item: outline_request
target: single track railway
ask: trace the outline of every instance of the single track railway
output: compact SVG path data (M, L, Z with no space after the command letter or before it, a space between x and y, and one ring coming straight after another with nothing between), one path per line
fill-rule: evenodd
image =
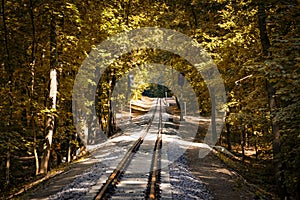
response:
M162 138L162 99L157 99L157 100L153 114L149 120L146 127L141 135L133 144L129 149L113 171L99 190L94 198L95 200L112 199L160 199L160 189L159 187L160 183ZM149 144L149 141L141 148L143 142L148 133L151 126L153 127L153 121L157 112L158 109L158 119L157 136L155 142L151 141L152 144ZM146 162L141 161L144 157L138 157L136 153L141 153L138 151L152 151L148 149L152 147L153 151L152 158L150 162ZM139 172L137 172L141 170L135 170L142 166L142 168L148 167L149 174L146 175ZM131 182L131 186L129 187L127 182ZM128 169L132 171L127 173ZM127 184L126 188L123 186ZM145 166L148 164L149 163L149 166Z

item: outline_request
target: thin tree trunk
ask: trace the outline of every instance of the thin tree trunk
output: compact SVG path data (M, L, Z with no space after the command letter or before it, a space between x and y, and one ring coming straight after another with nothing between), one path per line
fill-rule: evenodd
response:
M216 143L217 142L217 138L216 123L216 111L215 98L215 94L214 87L212 87L210 93L211 91L211 116L212 114L211 118L212 134L212 142Z
M198 27L198 22L196 13L194 9L196 7L194 5L190 5L191 11L193 16L195 27L195 31Z
M242 161L246 160L245 159L245 126L243 126L240 138L241 142L242 156Z
M254 143L255 151L255 157L257 161L258 159L258 151L256 139Z
M229 151L232 149L231 144L231 134L230 129L230 125L227 121L226 126L226 135L227 143L227 147Z
M36 133L35 124L34 120L32 122L33 124L32 125L34 137L33 149L34 153L35 161L35 168L36 166L35 174L38 175L39 173L39 169L40 171L39 166L39 159L37 149Z
M10 160L11 156L10 153L11 155L10 150L10 139L9 137L7 147L6 162L6 185L9 185L10 183L10 167L11 163Z
M109 111L108 113L107 130L107 135L108 137L113 135L114 131L115 131L113 121L114 121L113 119L112 104L111 99L114 87L116 83L116 79L114 71L112 71L110 75L111 75L112 79L110 80L109 81L108 98L108 107Z
M2 0L2 11L1 9L3 26L4 31L5 51L6 51L5 68L9 75L8 79L9 91L9 95L8 93L9 99L9 115L8 126L8 130L11 130L12 124L11 125L13 117L12 115L13 111L13 94L12 96L13 88L13 69L10 62L10 54L8 44L8 33L6 21L5 8L5 0ZM10 175L11 157L11 148L10 150L11 140L9 135L8 137L6 159L6 185L9 185L10 181Z
M125 6L125 23L128 27L129 24L129 22L130 8L131 0L127 1L127 4Z
M46 173L48 169L48 165L50 157L52 144L53 137L54 131L55 122L55 118L53 114L50 114L50 115L47 120L46 129L46 131L48 131L46 138L46 141L44 145L44 153L43 155L40 173ZM50 75L51 79L50 84L50 94L49 96L52 100L52 110L56 109L56 95L57 91L56 75L56 70L54 69L55 70L51 70Z
M57 65L57 51L56 46L57 48L56 35L56 25L55 16L53 15L51 16L50 33L50 69L51 67L50 74L50 92L49 97L52 101L51 112L52 112L56 109L57 91L57 73L56 69ZM46 131L48 132L46 137L46 141L44 145L44 149L43 156L41 164L40 173L47 173L50 156L53 137L54 132L55 128L55 117L53 113L50 113L50 114L47 120L46 127Z
M258 4L258 22L260 33L260 39L262 47L262 51L264 56L268 56L268 50L270 46L270 43L269 38L267 33L266 22L266 16L264 2L262 1L261 0Z
M71 156L72 152L72 147L71 149L72 141L72 136L69 136L68 150L67 157L67 162L71 162L72 158Z
M36 133L34 117L34 108L33 103L34 99L34 95L35 75L35 66L36 58L35 54L36 36L36 32L34 20L34 11L33 4L32 0L30 0L30 15L32 30L32 35L31 54L31 64L30 62L31 80L30 103L31 123L33 134L33 140L34 138L33 145L33 149L35 160L35 166L36 170L35 174L38 175L39 171L39 160L37 150L37 144Z
M112 79L110 87L110 98L109 96L110 100L110 127L112 128L110 128L112 135L116 130L115 125L114 120L115 122L115 118L113 110L112 102L111 100L114 88L116 84L116 79L115 72L113 69L112 75Z

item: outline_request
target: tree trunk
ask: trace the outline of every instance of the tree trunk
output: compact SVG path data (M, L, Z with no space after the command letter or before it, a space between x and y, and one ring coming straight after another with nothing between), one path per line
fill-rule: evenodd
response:
M277 188L279 192L280 198L283 199L287 197L287 193L285 185L284 180L280 167L282 164L282 162L280 158L280 151L281 145L279 128L279 124L274 119L276 112L277 107L276 103L276 99L275 96L276 92L275 90L269 81L270 80L266 80L266 88L270 113L271 124L271 128L274 139L273 140L273 156L274 162L275 176L277 184ZM268 50L270 46L270 43L269 38L267 33L266 22L266 17L264 1L260 1L258 7L258 22L260 33L260 38L262 47L262 51L264 56L269 56L269 52Z
M2 0L2 11L1 9L4 35L5 49L6 58L4 62L5 68L5 69L8 73L9 77L8 76L9 95L8 93L9 101L9 117L7 125L8 126L8 130L10 131L12 127L13 111L13 93L12 95L13 89L13 75L14 71L11 65L10 58L10 54L8 44L8 33L9 35L7 28L5 10L5 0ZM5 171L6 179L6 185L10 185L10 176L11 156L11 151L10 147L11 143L10 135L8 135L7 149L6 158L6 173Z
M41 165L40 173L47 173L48 169L49 159L50 159L51 149L54 131L55 121L55 117L53 113L52 114L52 110L48 117L46 125L46 131L48 132L46 137L46 141L44 145L44 150ZM52 98L52 107L51 107L53 111L56 109L56 105L57 85L57 76L55 68L50 71L50 94L49 96L51 100Z
M47 173L51 151L52 141L55 128L55 117L53 113L56 109L57 91L57 74L56 70L57 64L57 51L56 46L57 48L56 35L56 25L55 16L53 15L51 16L50 33L50 69L51 67L50 74L50 92L49 97L52 101L51 110L48 117L45 130L48 132L46 138L46 140L44 146L44 150L41 164L40 173Z
M212 114L211 118L212 134L212 142L215 143L217 142L217 138L216 123L216 111L215 98L215 94L214 87L212 87L210 93L211 91L211 116Z
M264 1L260 1L258 4L258 22L260 33L260 39L262 47L262 51L264 56L268 56L268 50L270 46L270 43L269 38L267 33L266 22L266 15L265 10Z
M193 18L195 27L194 29L195 31L198 27L198 22L196 13L194 7L195 9L195 6L191 4L190 3L190 7L192 14Z
M230 129L230 125L227 121L226 126L226 135L227 143L227 147L229 151L232 149L231 146L231 136Z
M112 71L111 74L112 79L109 81L109 85L110 87L108 91L108 109L109 109L108 113L107 130L107 135L108 137L113 135L113 134L115 130L114 123L113 124L114 119L112 118L114 118L112 108L112 104L111 99L114 87L116 83L116 79L114 71Z
M72 158L72 154L71 156L72 152L72 136L69 137L68 149L67 158L67 162L71 162Z
M38 175L39 173L39 169L40 171L39 166L39 159L37 151L37 145L36 136L35 123L33 119L32 122L33 124L32 125L34 137L33 148L35 160L35 168L36 166L35 174Z
M246 125L244 125L242 129L241 140L242 155L242 161L246 160L245 159L245 152L246 138Z
M7 149L6 160L6 180L5 178L6 182L6 185L9 185L10 183L10 163L11 165L10 158L11 158L10 151L10 138L8 142L7 146L8 145Z
M175 96L175 98L176 104L178 109L181 110L180 102L179 101L177 96Z
M36 32L34 20L34 11L33 4L32 0L30 0L30 15L32 30L32 35L31 54L31 61L30 65L31 77L30 99L30 113L31 123L33 135L33 149L35 160L35 165L36 171L35 169L35 174L38 175L39 171L39 160L37 150L37 146L36 133L34 117L34 108L33 103L34 99L34 95L35 75L35 65L36 59L35 54L36 36Z
M121 6L124 10L124 15L125 23L128 27L129 22L130 8L131 0L127 1L126 3L121 1Z

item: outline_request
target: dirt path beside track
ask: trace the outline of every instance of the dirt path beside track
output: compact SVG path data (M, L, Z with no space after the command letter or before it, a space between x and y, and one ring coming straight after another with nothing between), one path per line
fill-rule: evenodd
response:
M199 148L194 148L186 150L186 155L189 167L194 176L198 178L208 186L208 190L212 193L216 200L250 200L257 199L256 195L252 192L250 187L245 184L244 180L240 177L234 171L230 169L220 160L211 152L203 158L199 158Z
M90 157L79 162L71 164L71 166L64 172L60 174L59 174L52 178L40 184L35 188L18 197L12 198L14 199L31 200L42 200L46 199L51 195L55 194L60 191L63 187L71 183L75 178L81 174L90 167L94 165L94 164L97 160Z

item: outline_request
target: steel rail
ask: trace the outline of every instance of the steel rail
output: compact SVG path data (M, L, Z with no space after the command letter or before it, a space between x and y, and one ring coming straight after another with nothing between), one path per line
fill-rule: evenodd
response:
M97 194L94 199L96 200L100 200L105 198L108 192L110 187L114 186L117 182L117 181L120 176L124 171L123 171L125 167L126 166L130 163L133 153L134 153L138 150L149 130L155 115L157 109L158 99L156 103L155 109L152 116L149 120L148 124L142 135L137 139L127 152L123 158L119 163L112 173L108 178L104 185L102 186Z
M149 187L150 187L149 191L149 195L148 198L152 200L157 199L159 199L159 186L160 168L161 149L162 145L162 116L161 101L160 99L160 104L159 121L157 138L155 144L153 158L153 163L150 171L151 173L150 183L148 183Z

